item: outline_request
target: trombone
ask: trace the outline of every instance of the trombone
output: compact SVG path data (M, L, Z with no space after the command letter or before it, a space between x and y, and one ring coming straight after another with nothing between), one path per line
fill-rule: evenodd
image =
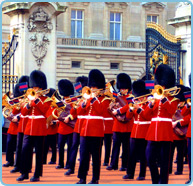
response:
M83 87L82 92L81 94L76 96L65 99L65 102L69 103L67 104L73 103L77 105L81 100L85 98L85 99L89 99L91 95L92 91L91 90L88 86L84 86L86 87ZM71 101L75 98L81 98L76 100L77 101Z
M161 85L155 85L153 90L152 90L150 94L143 95L138 97L134 98L134 102L137 104L142 104L152 100L159 99L160 99L165 95L174 96L178 94L179 94L179 93L181 89L181 88L176 86L168 89L164 89ZM139 101L136 100L142 99L143 97L143 100Z

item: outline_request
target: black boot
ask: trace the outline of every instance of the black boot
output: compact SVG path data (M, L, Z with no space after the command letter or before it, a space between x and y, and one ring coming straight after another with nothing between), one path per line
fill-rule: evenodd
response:
M81 179L75 184L86 184L86 180L82 179Z
M74 174L74 171L70 169L68 171L63 174L65 175L69 175Z
M13 166L13 163L8 162L5 164L3 164L3 167L6 167Z
M56 166L56 169L61 169L65 167L63 166L60 165Z
M98 181L99 180L92 180L87 184L99 184Z
M21 171L18 169L20 168L15 167L13 167L15 168L11 170L10 173L13 173Z
M109 166L108 167L107 165L106 170L117 170L119 168L116 168L111 165Z
M30 180L30 182L35 182L40 181L39 177L37 177L33 176Z
M23 174L15 180L19 181L23 181L25 179L29 179L29 176L27 174Z

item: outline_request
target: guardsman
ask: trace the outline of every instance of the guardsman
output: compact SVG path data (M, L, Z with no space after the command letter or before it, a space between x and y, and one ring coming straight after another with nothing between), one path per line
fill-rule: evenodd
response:
M148 118L147 115L144 115L144 111L148 103L147 101L148 97L144 95L150 94L149 93L149 89L148 91L145 86L145 82L143 80L133 81L132 93L135 97L134 105L127 111L127 113L126 117L130 119L134 116L134 124L131 132L130 145L130 153L128 162L127 173L123 178L124 179L134 179L135 170L137 159L139 156L140 164L140 170L139 175L136 180L145 180L146 170L146 164L147 166L146 160L145 149L146 151L147 142L145 139L147 132L148 129L151 122L150 121L151 118Z
M28 120L24 133L21 162L21 176L17 178L17 181L22 181L29 178L29 175L30 163L33 151L33 147L35 147L36 156L35 171L33 176L30 180L31 182L35 182L40 180L40 176L42 176L43 168L43 149L44 139L47 134L46 122L46 118L45 115L49 107L49 103L44 103L44 99L48 98L39 92L47 88L47 82L45 74L41 71L37 70L35 70L31 72L29 79L29 87L31 88L29 92L27 90L28 98L28 102L23 108L20 113L24 116L28 116Z
M70 150L72 145L73 133L73 129L72 127L68 125L69 121L65 121L65 118L62 118L64 119L59 121L58 134L58 139L59 157L59 162L57 167L56 165L56 169L60 169L62 168L69 169L69 164ZM63 96L63 100L66 105L67 103L65 100L69 99L70 95L74 95L74 88L72 82L66 79L61 79L58 83L58 87L60 95ZM67 159L65 167L64 166L64 147L67 142L68 149L67 147ZM71 108L70 104L69 103L68 106L70 106L70 110Z
M23 116L21 113L20 116L17 133L17 140L16 151L15 160L14 169L13 169L9 172L13 173L18 172L21 170L21 154L23 142L23 138L26 125L28 120L28 116ZM29 76L21 76L19 80L19 83L25 83L25 81L28 85L29 88ZM25 103L25 102L23 102L20 106L20 113L23 108ZM32 166L32 162L30 162L31 167Z
M49 124L47 119L47 136L45 137L44 148L43 164L46 164L47 162L47 156L49 148L50 146L52 150L52 154L51 159L48 163L49 164L56 164L56 157L57 147L56 149L57 139L58 124L57 120L55 120L53 119ZM55 89L51 88L48 94L45 95L49 98L44 102L50 102L50 106L47 112L46 113L46 118L52 117L52 113L54 109L55 108L51 105L55 98L58 100L60 100L60 97ZM52 99L53 97L53 101Z
M125 171L127 167L128 163L129 151L129 144L130 136L133 124L133 119L132 119L126 123L123 123L121 122L116 118L115 117L112 132L113 130L113 144L111 161L110 166L107 166L106 170L113 170L111 169L117 170L118 168L119 155L120 151L120 147L122 144L122 165L120 169L118 170L123 171ZM131 94L130 95L131 87L131 79L129 75L125 73L119 73L117 77L117 88L119 89L120 93L120 97L122 98L127 102L126 98L128 98ZM114 115L126 113L129 107L128 106L128 102L126 105L118 109L113 111L113 113Z
M109 165L109 161L111 152L112 140L113 132L112 130L114 121L112 116L108 110L109 105L111 102L111 98L107 96L104 96L103 100L101 101L103 105L103 113L105 129L104 134L104 141L105 153L103 166L107 166Z
M146 151L147 162L150 169L152 181L153 184L167 184L169 175L169 163L170 157L171 143L173 139L172 117L176 111L178 103L179 103L179 99L173 97L170 93L166 93L165 90L166 89L174 87L175 83L175 74L173 69L167 65L161 64L157 69L155 75L155 84L161 85L163 88L163 94L157 96L155 93L154 97L155 99L150 101L149 105L146 107L145 112L146 115L151 115L151 122L146 136L146 140L148 140ZM157 158L160 153L160 174L158 171L158 166L156 162L156 158Z
M183 115L181 116L184 116L183 120L179 122L176 123L178 127L188 125L188 128L186 136L187 138L188 153L188 157L189 171L189 180L185 183L188 184L191 182L191 101L190 101L188 102L187 103L182 110L181 114ZM189 83L191 89L191 73L189 76Z
M4 166L2 167L6 167L13 166L14 162L14 152L16 147L17 137L18 124L19 118L20 110L16 108L13 108L12 112L10 117L12 118L11 123L10 122L9 128L7 132L8 135L7 136L6 154L6 159L7 163L2 165ZM16 84L14 88L13 95L14 93L14 98L18 97L22 95L22 91L21 93L19 89L19 84Z
M70 152L69 169L65 174L66 175L74 174L75 167L77 154L79 145L80 145L80 132L82 127L83 121L85 119L81 119L81 110L82 110L80 106L82 103L82 99L81 101L77 100L80 103L76 103L79 105L76 105L71 109L74 110L72 115L74 119L75 118L78 118L75 125L73 135L73 140L72 147ZM88 81L88 77L84 76L80 76L76 78L76 83L80 82L82 87L82 88L86 86L87 86Z
M92 95L91 93L91 98L87 97L81 106L84 114L82 116L84 119L82 127L80 134L80 164L78 174L78 178L80 178L79 182L76 183L79 184L86 184L86 178L87 174L90 155L92 156L93 166L93 173L92 180L88 183L91 184L98 184L100 176L101 156L101 151L102 139L104 136L103 110L102 104L101 102L103 98L104 97L99 95L100 89L104 90L105 88L105 78L102 72L97 69L94 69L89 72L88 83L88 85L91 89Z
M187 141L185 136L178 136L173 130L173 139L174 141L172 142L171 149L170 163L169 174L173 173L172 172L173 159L175 148L176 146L177 150L177 159L176 157L177 163L177 171L173 174L178 175L184 174L183 173L183 162L184 152L186 145ZM177 121L173 122L175 126L175 124L178 120L182 120L183 116L182 117L181 112L183 108L185 102L185 98L183 93L190 90L189 88L184 86L185 85L177 85L177 87L181 88L180 92L179 93L176 97L180 99L180 103L178 104L178 108L175 113L173 118ZM188 126L188 123L187 124Z

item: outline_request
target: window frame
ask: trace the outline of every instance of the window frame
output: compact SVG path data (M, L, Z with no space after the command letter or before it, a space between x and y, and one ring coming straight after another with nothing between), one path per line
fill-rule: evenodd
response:
M110 70L120 70L120 63L118 62L110 62ZM117 64L118 66L118 68L111 68L111 64Z
M159 15L157 15L147 14L146 21L148 22L150 21L147 21L147 17L150 16L151 17L151 21L150 22L154 22L154 23L156 22L152 21L152 17L155 16L157 17L157 21L156 24L159 24Z
M71 68L74 69L82 69L82 61L80 60L71 60ZM73 62L80 62L80 67L73 67Z
M110 15L109 16L109 38L111 41L110 34L111 36L110 24L113 23L114 27L113 25L114 33L113 40L116 41L115 38L115 25L116 23L120 23L120 37L119 41L123 40L122 39L122 21L123 23L122 18L122 12L118 12L110 11L110 14L112 13L114 14L114 21L111 21L110 19ZM116 14L120 14L120 21L115 21Z
M75 38L80 39L84 38L84 10L80 9L71 9L71 16L70 14L71 18L71 22L70 22L72 25L72 20L75 21L75 37L72 37L72 28L71 31L71 38ZM77 21L82 21L82 37L80 38L77 37ZM77 12L80 11L82 12L82 19L78 19L77 16ZM72 18L72 11L75 11L75 18Z

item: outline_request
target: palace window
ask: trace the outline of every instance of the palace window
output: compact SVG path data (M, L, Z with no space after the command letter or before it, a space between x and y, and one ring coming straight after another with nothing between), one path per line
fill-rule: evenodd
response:
M119 70L119 63L110 63L110 69L113 70Z
M158 16L152 15L147 15L147 22L153 22L158 24Z
M71 37L74 38L83 38L83 22L84 18L83 11L81 10L72 10L71 13Z
M71 64L72 68L81 68L81 62L79 61L72 61L72 66Z
M122 18L121 13L116 13L110 12L110 40L121 40L122 38Z

